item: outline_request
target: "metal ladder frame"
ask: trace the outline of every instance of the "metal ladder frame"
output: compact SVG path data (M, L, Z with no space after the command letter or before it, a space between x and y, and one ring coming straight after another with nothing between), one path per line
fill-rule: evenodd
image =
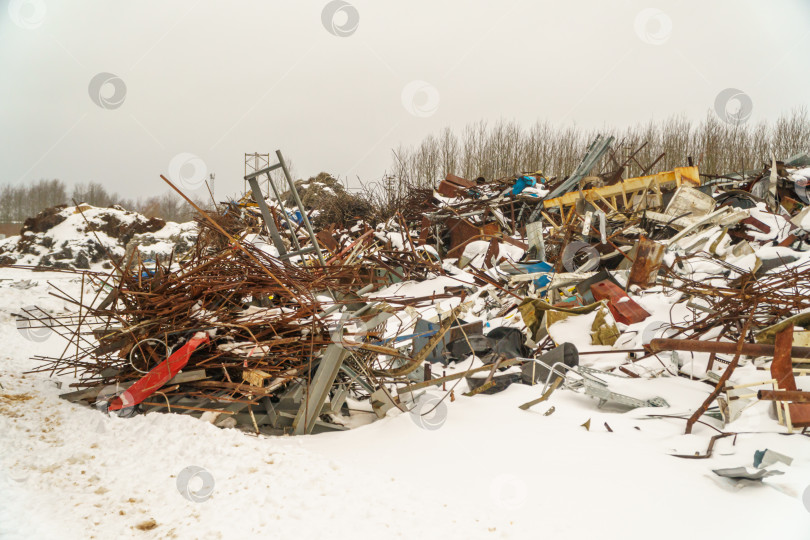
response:
M272 240L282 259L286 259L315 251L321 267L326 265L315 234L308 216L280 150L276 150L276 155L278 159L278 163L250 174L244 177L251 187L253 199L259 207ZM270 176L271 171L281 168L300 212L306 229L311 241L312 245L302 249L296 235L291 221L286 211L282 200ZM292 252L288 252L284 244L258 184L258 176L267 175L268 182L283 211L283 215L291 233L296 250Z

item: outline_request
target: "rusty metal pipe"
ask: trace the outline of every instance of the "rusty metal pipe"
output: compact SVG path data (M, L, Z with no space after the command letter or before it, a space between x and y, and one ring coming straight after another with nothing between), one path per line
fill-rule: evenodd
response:
M783 401L797 403L810 403L810 392L799 391L775 390L758 390L757 395L758 399L762 400L777 401Z
M652 339L648 347L649 352L674 351L701 352L727 354L736 354L737 343L729 342L719 342L711 341L663 338ZM748 356L766 356L773 357L776 346L768 344L758 344L744 343L740 354ZM791 358L796 359L810 359L810 347L803 347L793 346L791 350Z

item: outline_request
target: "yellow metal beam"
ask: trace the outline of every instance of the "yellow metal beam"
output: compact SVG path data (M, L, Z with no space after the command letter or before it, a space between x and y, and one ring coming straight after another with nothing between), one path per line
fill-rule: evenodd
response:
M587 201L603 200L614 197L622 196L627 207L627 194L639 191L648 191L650 184L655 185L658 189L670 187L679 187L684 183L697 186L701 185L698 167L679 167L671 171L662 172L655 175L631 178L619 183L609 186L600 187L583 190L582 194ZM562 208L574 205L580 197L580 191L574 191L557 198L543 201L544 208L558 207Z

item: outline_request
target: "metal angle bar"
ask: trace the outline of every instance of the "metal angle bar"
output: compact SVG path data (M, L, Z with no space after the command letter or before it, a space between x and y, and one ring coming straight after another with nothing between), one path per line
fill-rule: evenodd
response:
M347 355L347 350L333 343L326 350L307 390L307 394L303 400L293 423L294 435L311 434L338 373Z
M280 195L268 171L267 176L267 181L281 208L282 214L286 222L295 246L297 252L302 252L295 228L293 226L285 207Z
M554 193L550 194L549 198L553 198L565 192L569 191L590 171L609 148L614 140L612 136L605 139L600 135L593 142L580 164L570 178L561 186L556 189Z
M315 247L309 246L308 247L292 252L287 253L283 255L279 256L279 259L284 260L297 256L313 252Z
M581 162L572 175L551 193L544 198L547 199L553 199L572 190L572 189L590 171L609 148L614 140L613 135L605 138L599 135L591 144ZM535 221L543 207L539 205L530 216L529 222Z
M322 266L327 266L319 247L317 239L304 206L301 200L293 180L284 161L280 150L276 150L276 154L279 160L279 163L290 187L292 193L302 215L303 220L319 260Z
M284 256L287 252L268 207L260 189L257 178L254 176L250 178L244 177L249 182L254 200L259 207L273 242L280 255Z
M264 174L268 174L273 171L281 167L281 164L275 164L275 165L256 171L245 176L244 179L248 181Z

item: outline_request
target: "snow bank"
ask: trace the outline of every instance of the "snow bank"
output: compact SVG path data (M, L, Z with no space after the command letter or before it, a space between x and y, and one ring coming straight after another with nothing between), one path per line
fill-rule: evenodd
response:
M143 260L169 256L174 248L175 255L190 250L196 237L196 225L192 222L181 224L171 222L167 223L160 218L148 218L136 212L128 211L119 206L100 208L88 205L72 206L61 205L47 209L36 216L26 220L19 235L0 241L0 264L30 265L63 269L88 269L99 270L112 268L110 257L119 258L124 255L127 246L131 241L138 245Z

